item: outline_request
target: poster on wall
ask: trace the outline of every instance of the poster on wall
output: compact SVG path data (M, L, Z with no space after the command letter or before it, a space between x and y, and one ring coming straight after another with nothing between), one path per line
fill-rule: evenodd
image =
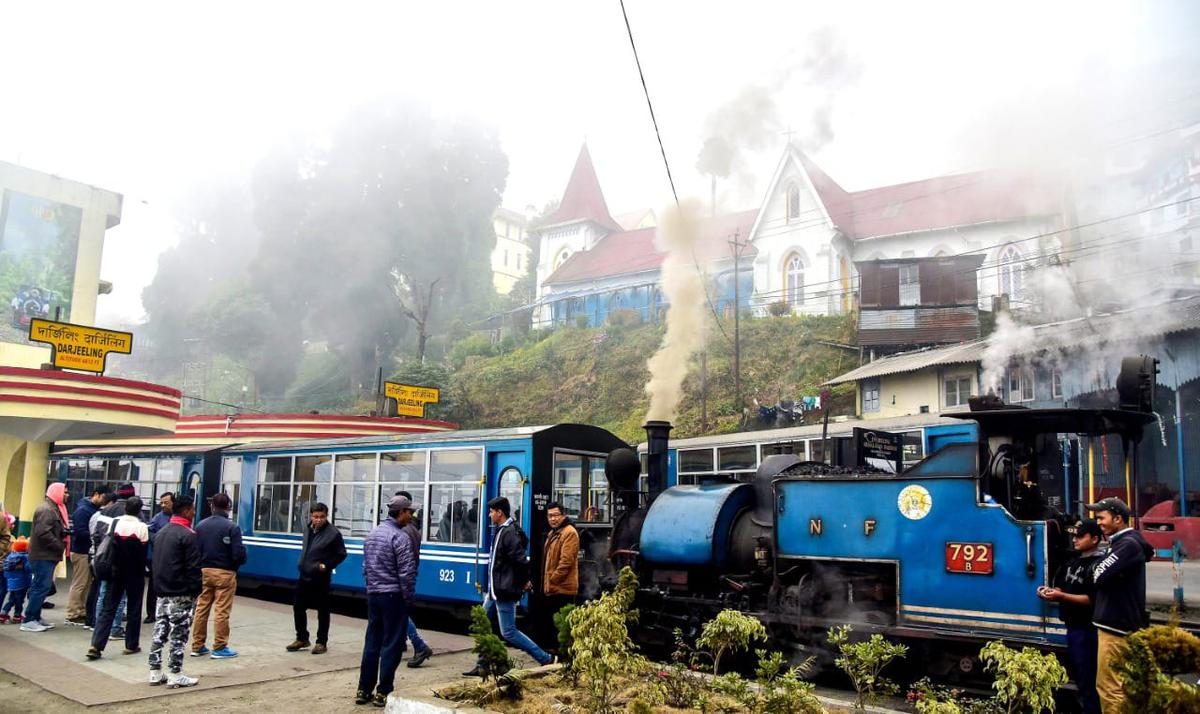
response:
M27 343L30 324L34 318L69 320L82 213L82 208L11 190L4 190L0 200L0 305L8 306L5 316L0 321L0 341Z

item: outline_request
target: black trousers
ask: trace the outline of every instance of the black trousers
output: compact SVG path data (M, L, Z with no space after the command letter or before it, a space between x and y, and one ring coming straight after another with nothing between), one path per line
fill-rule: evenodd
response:
M316 581L302 580L298 582L293 605L294 622L298 641L309 642L309 632L307 626L307 609L316 609L318 622L316 644L327 644L330 620L330 583L326 580Z
M147 573L146 596L146 618L151 619L156 619L156 611L157 595L154 587L153 570L152 565L148 563L146 569Z
M140 645L141 613L138 605L141 601L144 584L142 568L140 564L126 573L120 573L110 582L106 590L105 598L100 608L92 638L92 646L103 652L113 628L116 611L123 594L127 597L125 636L125 649L136 650Z
M86 600L86 623L90 626L95 627L97 617L98 605L98 591L100 583L99 578L93 577L90 584Z
M541 611L535 619L540 625L537 629L539 642L543 647L557 652L559 647L558 638L558 631L554 621L554 615L567 605L578 605L578 595L542 595Z

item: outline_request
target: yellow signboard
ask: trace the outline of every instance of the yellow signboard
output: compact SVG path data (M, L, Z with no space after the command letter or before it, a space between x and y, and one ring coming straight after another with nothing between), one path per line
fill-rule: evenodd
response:
M385 382L384 396L396 400L398 415L423 418L425 414L425 404L430 403L438 403L440 398L440 390L436 388L401 384L392 382Z
M52 348L52 363L57 367L99 373L104 372L107 353L131 354L133 337L130 333L35 318L30 320L29 341L49 344Z

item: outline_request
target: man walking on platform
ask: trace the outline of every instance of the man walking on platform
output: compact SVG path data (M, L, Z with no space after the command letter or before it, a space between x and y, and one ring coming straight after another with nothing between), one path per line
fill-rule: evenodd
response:
M228 516L232 504L229 496L222 491L211 498L212 514L196 525L196 536L201 554L202 590L196 604L191 656L202 656L210 653L206 645L209 612L214 608L214 647L210 654L213 659L233 658L238 654L228 646L230 630L229 621L237 584L237 569L246 562L247 556L239 527Z
M182 495L175 499L174 514L167 525L156 535L153 567L158 598L152 649L149 655L150 685L159 685L165 683L172 688L194 686L198 680L182 674L184 649L187 643L196 599L202 589L202 576L200 568L200 554L195 533L190 527L195 510L191 496ZM169 641L168 672L164 677L162 649Z
M525 550L528 544L527 537L511 516L510 504L507 498L497 497L488 502L488 516L491 524L498 527L493 539L490 555L487 578L488 588L483 604L490 618L494 614L498 620L503 640L532 656L539 665L546 665L556 661L554 657L547 653L516 627L516 606L529 584L529 562ZM473 669L462 674L465 676L482 676L482 662L478 661Z
M91 587L92 577L89 554L91 542L89 524L92 515L98 512L104 501L104 495L112 490L107 485L99 484L94 488L90 497L81 497L72 515L72 534L70 550L71 580L66 621L67 624L84 626L89 623L87 597Z
M100 605L95 628L87 655L88 660L99 659L108 642L114 623L118 603L124 596L129 602L140 603L144 579L145 552L149 538L147 528L140 518L142 503L137 496L129 498L125 505L125 514L113 522L108 547L112 550L108 559L112 572L106 575L109 584L104 601ZM123 654L129 655L140 652L140 610L135 607L127 608L127 621L124 629L125 649ZM97 558L96 567L100 568L105 558Z
M293 652L309 648L311 644L307 627L307 608L317 609L318 626L315 645L311 654L324 654L327 650L330 615L330 587L332 574L335 568L345 560L347 553L340 530L328 523L328 508L323 502L311 505L309 524L305 529L301 554L298 563L299 578L294 598L293 609L296 640L286 647L287 651Z
M412 517L413 507L411 500L402 496L394 496L388 504L388 518L373 529L364 542L363 570L368 602L368 622L355 701L359 705L370 701L377 707L386 707L388 694L394 689L394 675L405 649L407 610L415 594L417 564L410 536L405 527Z
M406 637L413 647L413 654L407 665L410 668L418 668L433 655L433 651L420 635L411 616L410 608ZM414 511L414 515L405 526L413 543L414 557L419 567L421 536L418 519ZM408 491L397 491L394 495L406 497L411 501L412 497Z
M158 531L162 529L171 519L174 494L170 492L165 492L159 496L159 504L160 510L152 518L148 528L150 543L147 552L147 578L146 601L146 616L144 622L150 624L155 623L156 599L156 594L153 583L154 579L152 566L153 550L153 540Z
M1115 714L1122 710L1124 701L1123 683L1114 667L1114 659L1125 646L1125 637L1148 624L1145 600L1145 579L1146 563L1153 555L1153 549L1139 532L1130 527L1131 511L1123 501L1113 496L1086 507L1096 513L1096 521L1109 540L1110 553L1095 565L1093 575L1096 592L1093 621L1098 630L1097 671L1096 687L1104 714Z

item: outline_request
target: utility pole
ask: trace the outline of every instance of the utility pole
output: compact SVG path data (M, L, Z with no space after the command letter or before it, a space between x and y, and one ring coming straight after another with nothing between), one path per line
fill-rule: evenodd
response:
M730 242L734 261L733 281L734 287L734 352L735 402L741 419L744 414L740 376L740 258L741 254L749 244L739 242L739 233L736 229Z

